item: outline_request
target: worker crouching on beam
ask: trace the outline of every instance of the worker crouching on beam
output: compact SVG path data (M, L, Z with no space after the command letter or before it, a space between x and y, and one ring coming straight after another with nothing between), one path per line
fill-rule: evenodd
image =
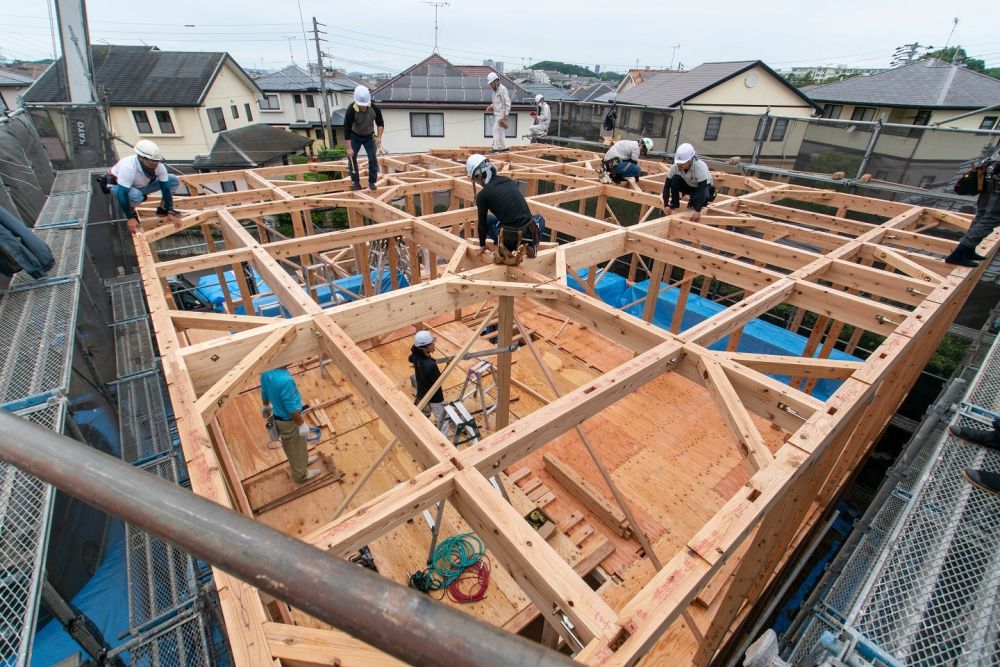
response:
M482 187L475 199L478 211L479 256L485 251L487 238L492 239L497 247L493 263L512 265L520 264L525 254L530 258L536 256L538 242L545 229L543 216L536 214L532 215L518 183L511 179L498 175L495 166L482 154L474 154L467 159L466 167L473 184Z

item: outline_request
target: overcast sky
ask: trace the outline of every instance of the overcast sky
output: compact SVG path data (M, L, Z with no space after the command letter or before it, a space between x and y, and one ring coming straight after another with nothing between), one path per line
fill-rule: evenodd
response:
M1000 66L1000 3L976 0L961 2L843 0L827 3L780 0L740 1L722 0L700 3L635 0L626 3L603 0L504 0L501 12L481 0L455 0L439 9L439 51L455 64L477 64L488 58L503 61L507 70L542 60L556 60L620 71L636 66L668 67L672 64L691 68L703 62L760 59L776 69L798 66L833 64L874 67L887 65L896 47L915 42L940 48L947 42L957 13L958 23L949 43L963 45L971 56L985 60L988 66ZM349 70L396 73L429 55L434 45L434 7L420 0L381 0L347 3L324 0L166 0L153 2L130 0L92 0L87 4L92 43L147 44L170 50L228 51L243 67L271 69L316 58L311 35L312 16L326 24L328 63ZM0 57L31 59L49 57L53 51L47 0L5 1L0 12ZM305 41L299 7L310 37Z

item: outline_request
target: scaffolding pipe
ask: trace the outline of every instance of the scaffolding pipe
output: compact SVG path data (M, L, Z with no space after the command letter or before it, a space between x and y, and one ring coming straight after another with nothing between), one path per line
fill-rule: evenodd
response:
M0 410L0 458L105 512L149 532L197 557L397 658L416 665L496 665L564 666L574 664L567 657L496 628L375 574L239 514L117 459Z

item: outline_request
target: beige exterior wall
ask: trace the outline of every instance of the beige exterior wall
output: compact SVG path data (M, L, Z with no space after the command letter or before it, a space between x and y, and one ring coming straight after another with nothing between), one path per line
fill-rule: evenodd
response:
M448 110L439 108L383 109L383 118L385 122L385 130L383 136L383 145L389 153L424 152L434 148L457 148L463 146L489 146L492 142L492 135L484 136L484 126L485 104L482 110ZM444 137L412 137L410 133L410 112L415 113L444 113ZM527 111L516 111L511 115L517 117L517 138L507 137L507 145L518 145L528 143L519 137L525 134L533 120Z
M5 108L11 110L17 109L20 106L19 97L27 91L31 84L18 87L16 86L10 86L0 87L0 99L3 99L0 103L0 109Z
M758 66L727 81L684 103L686 109L726 111L741 113L759 113L768 107L772 107L772 113L776 115L803 117L810 117L815 110L808 103L763 68ZM748 76L756 76L756 81L751 88L746 85Z
M216 133L211 130L207 109L221 107L227 130L242 127L252 123L247 118L245 105L249 104L254 117L253 122L260 122L257 103L258 94L227 61L209 90L202 107L112 107L109 111L111 130L132 144L141 139L149 139L157 143L167 161L192 161L196 155L208 155L216 139ZM132 110L144 110L153 130L149 133L140 133L133 115ZM174 126L174 133L163 133L157 121L154 111L167 111ZM117 145L119 156L130 152L124 145ZM231 107L235 105L237 113L234 119Z

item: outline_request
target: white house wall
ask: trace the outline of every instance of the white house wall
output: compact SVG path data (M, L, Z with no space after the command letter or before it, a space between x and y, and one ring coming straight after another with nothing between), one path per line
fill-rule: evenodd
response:
M382 143L389 153L403 153L422 152L436 148L456 148L464 146L484 146L492 143L492 135L484 136L484 122L485 110L453 110L415 108L409 109L382 109L385 126ZM444 137L412 137L410 133L410 113L444 113ZM517 117L517 138L507 137L507 145L519 145L527 142L519 137L525 134L533 120L527 111L518 111L511 115Z

